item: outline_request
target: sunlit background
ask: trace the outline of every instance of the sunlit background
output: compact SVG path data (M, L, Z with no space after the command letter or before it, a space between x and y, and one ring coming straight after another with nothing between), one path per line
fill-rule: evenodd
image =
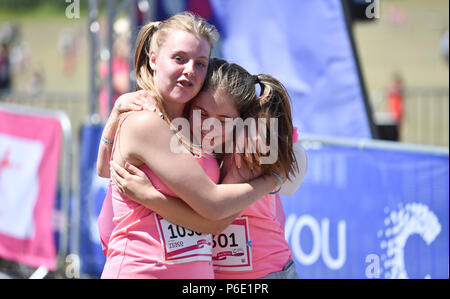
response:
M98 95L108 87L107 65L110 54L109 49L113 49L112 56L121 57L127 62L131 62L136 26L133 31L133 17L146 21L153 20L158 14L153 6L162 1L156 0L145 1L117 0L112 7L114 14L114 22L108 30L108 1L0 0L0 103L4 103L60 110L66 113L71 124L72 142L63 146L71 150L71 168L59 171L58 182L61 183L64 171L70 171L71 197L80 197L80 154L82 129L87 124L102 124L108 112L108 105L102 113ZM449 0L379 0L371 18L359 15L365 8L357 10L357 6L365 1L343 0L347 6L349 35L353 40L355 58L360 71L360 81L371 128L376 131L378 138L403 144L426 145L445 153L448 161L449 131L449 69L448 54ZM36 272L34 268L4 260L0 258L0 277L27 277ZM132 69L124 84L123 91L132 90L134 85ZM69 277L67 267L60 266L59 271L49 274L55 277ZM167 0L175 11L183 1ZM221 42L214 55L222 56ZM67 259L57 263L67 265L75 260ZM98 10L98 15L92 15L93 2ZM201 4L209 1L191 1L200 3L197 11L202 11ZM448 183L444 195L448 204ZM448 230L448 210L445 222ZM113 32L114 41L107 32ZM68 7L77 3L79 7ZM446 252L448 257L448 235ZM448 167L444 174L448 177ZM334 3L341 1L328 1Z

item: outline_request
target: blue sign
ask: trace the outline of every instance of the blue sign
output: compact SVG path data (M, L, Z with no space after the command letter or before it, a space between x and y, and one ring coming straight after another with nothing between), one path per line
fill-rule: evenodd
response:
M305 145L308 157L308 170L303 184L293 196L282 196L286 219L286 237L291 247L298 272L301 278L448 278L449 248L449 155L366 148L362 151L359 147L323 145L319 147L309 148ZM82 136L80 189L81 201L80 234L80 256L82 263L82 272L99 277L106 259L101 250L97 219L101 209L108 185L108 180L97 177L96 164L98 146L102 130L102 126L84 126Z
M375 149L360 149L356 147L321 146L323 147L307 149L308 161L308 170L303 184L293 196L283 196L282 200L286 215L286 238L291 246L298 273L301 278L449 278L449 155L406 152L397 150Z
M80 236L79 238L80 246L81 272L87 274L97 277L101 275L106 259L102 251L97 220L107 191L109 179L100 178L97 174L96 166L98 149L99 143L104 126L96 125L85 125L82 130L80 166Z
M239 64L253 74L263 73L272 75L284 84L292 99L294 123L303 133L358 138L370 138L371 134L357 67L340 0L319 0L309 1L287 0L211 0L217 24L221 34L222 55L225 59Z

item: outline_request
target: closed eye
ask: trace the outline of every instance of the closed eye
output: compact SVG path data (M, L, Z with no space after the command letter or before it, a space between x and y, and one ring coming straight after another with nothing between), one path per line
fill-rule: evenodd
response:
M197 62L196 65L201 68L205 68L208 66L203 62Z

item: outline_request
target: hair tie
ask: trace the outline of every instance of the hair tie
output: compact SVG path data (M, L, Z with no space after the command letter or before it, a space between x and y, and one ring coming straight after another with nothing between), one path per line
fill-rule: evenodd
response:
M262 86L260 81L257 75L252 75L252 77L255 87L255 91L258 98L261 94L262 90Z
M254 83L255 84L260 84L260 81L257 75L252 75Z
M276 194L280 191L283 184L283 181L281 176L274 170L270 171L279 179L280 183L280 185L278 189L269 193L269 194L274 195L272 194Z
M298 139L298 134L297 127L293 126L293 130L292 139L293 143L297 143Z

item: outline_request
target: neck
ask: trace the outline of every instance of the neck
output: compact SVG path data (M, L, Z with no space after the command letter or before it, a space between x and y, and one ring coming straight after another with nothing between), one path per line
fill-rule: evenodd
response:
M170 120L172 120L179 117L183 117L184 116L183 114L185 106L185 104L178 103L174 103L164 102L164 108Z

